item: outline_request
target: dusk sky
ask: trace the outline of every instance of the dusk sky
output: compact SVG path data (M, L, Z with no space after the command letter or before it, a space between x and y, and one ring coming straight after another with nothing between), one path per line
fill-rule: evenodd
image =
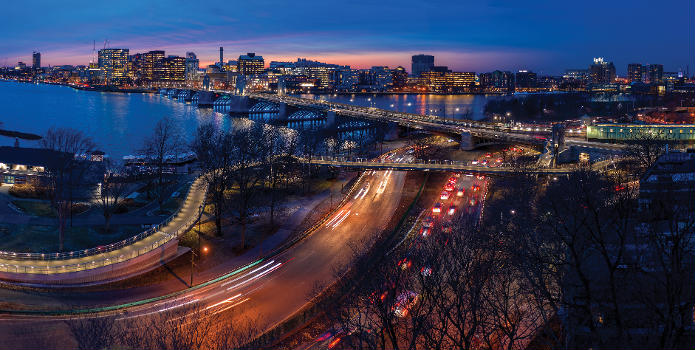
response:
M236 59L241 53L254 52L266 58L266 64L273 60L293 60L300 57L364 68L374 65L403 66L410 72L410 56L419 53L434 54L438 65L447 65L453 70L481 72L496 69L529 69L546 74L557 74L568 68L586 68L594 57L602 56L615 63L619 74L624 74L628 62L663 63L666 71L676 71L690 62L691 75L695 66L693 54L693 0L519 1L424 0L290 1L255 0L248 1L186 0L151 1L133 0L107 1L32 1L5 1L0 12L0 66L15 65L18 60L30 63L33 49L42 52L42 65L85 64L90 61L93 40L99 50L108 38L109 47L129 48L131 53L162 49L169 54L184 55L186 51L194 51L205 65L217 61L219 45L225 48L225 60Z

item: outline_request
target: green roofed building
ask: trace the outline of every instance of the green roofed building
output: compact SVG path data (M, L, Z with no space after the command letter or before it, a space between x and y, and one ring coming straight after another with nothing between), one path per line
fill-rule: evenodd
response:
M639 124L595 124L587 127L587 139L601 141L601 140L612 141L638 141L646 138L667 141L695 143L695 124L647 124L643 125Z

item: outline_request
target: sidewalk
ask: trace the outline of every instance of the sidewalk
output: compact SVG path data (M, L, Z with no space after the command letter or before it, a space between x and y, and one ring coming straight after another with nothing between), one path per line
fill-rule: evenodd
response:
M177 216L156 232L142 239L131 244L109 252L71 259L53 260L20 260L0 258L0 272L36 274L55 274L82 271L125 261L146 253L177 237L182 231L187 229L198 218L199 208L205 200L206 192L206 187L203 180L199 178L191 186L190 192Z

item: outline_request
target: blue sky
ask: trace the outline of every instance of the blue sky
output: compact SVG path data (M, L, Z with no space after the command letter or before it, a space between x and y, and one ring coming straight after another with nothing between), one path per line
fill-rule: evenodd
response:
M241 1L193 0L146 1L130 0L108 1L11 1L0 5L0 65L14 65L19 60L31 62L31 50L41 50L44 64L84 64L89 61L94 39L99 50L108 38L110 47L125 47L134 52L163 48L169 54L183 55L187 51L195 51L204 63L217 60L219 46L225 46L225 59L232 59L245 52L255 52L270 61L302 57L350 65L359 68L375 65L404 66L410 70L410 55L420 53L430 53L436 55L436 64L447 65L456 70L481 72L496 69L529 69L550 74L562 72L566 68L586 67L593 57L601 56L614 61L620 74L625 71L628 62L663 63L667 71L677 70L690 62L691 74L695 69L692 40L693 0L520 1L423 0L289 1L251 0Z

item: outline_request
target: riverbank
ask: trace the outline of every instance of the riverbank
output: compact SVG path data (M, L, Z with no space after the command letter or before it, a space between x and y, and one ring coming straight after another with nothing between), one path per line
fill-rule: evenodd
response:
M5 82L9 82L29 84L44 85L51 85L64 86L79 90L85 91L106 92L131 93L155 93L159 90L156 88L123 88L115 86L103 86L99 85L95 86L83 84L77 84L41 81L20 80L4 79L0 79L0 81Z

